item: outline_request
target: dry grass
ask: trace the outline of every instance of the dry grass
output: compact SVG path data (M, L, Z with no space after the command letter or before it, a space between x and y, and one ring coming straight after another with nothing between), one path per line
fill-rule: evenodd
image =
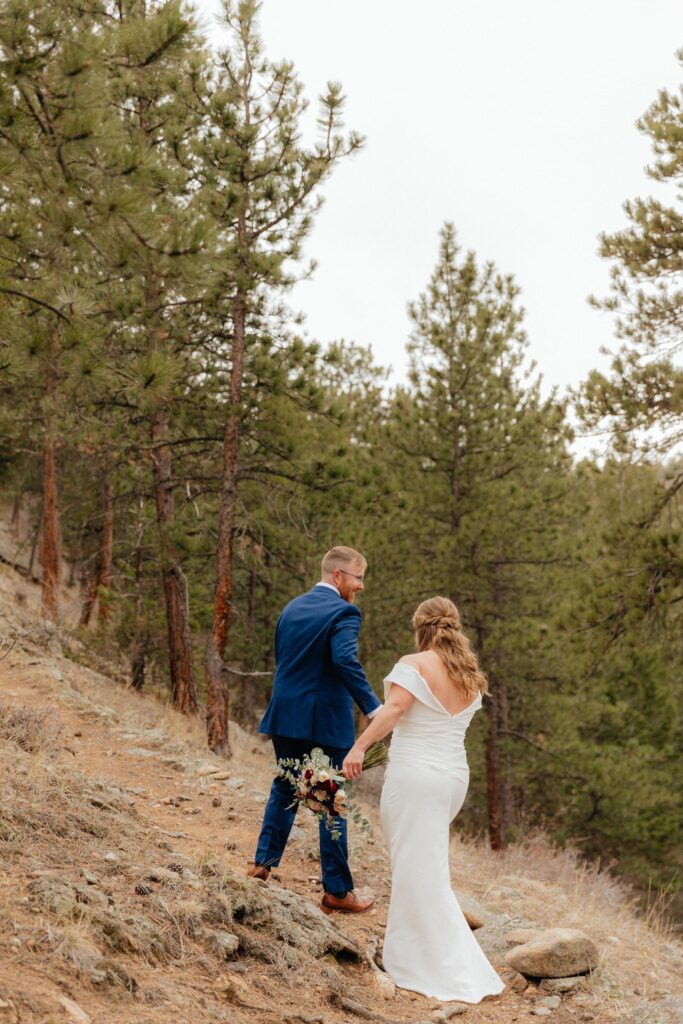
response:
M23 751L32 753L53 751L61 730L59 721L47 711L37 710L29 708L16 708L5 705L0 705L0 741L5 740L17 746Z

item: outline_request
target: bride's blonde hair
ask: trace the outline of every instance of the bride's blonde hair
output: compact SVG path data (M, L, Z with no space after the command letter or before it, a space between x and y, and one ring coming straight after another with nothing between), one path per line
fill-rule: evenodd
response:
M445 597L436 596L422 602L415 611L413 618L417 650L420 652L432 649L438 654L445 666L449 676L468 698L473 699L479 693L488 693L488 683L486 677L479 669L477 657L471 647L468 639L462 631L459 612L454 603Z

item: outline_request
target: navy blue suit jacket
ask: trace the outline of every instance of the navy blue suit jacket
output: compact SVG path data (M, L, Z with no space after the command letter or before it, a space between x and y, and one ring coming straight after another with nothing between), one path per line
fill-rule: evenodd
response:
M353 701L367 714L379 707L380 702L373 692L357 656L358 637L361 623L361 612L328 586L314 586L311 591L292 600L284 609L277 623L275 637L276 667L272 697L258 731L262 733L312 741L338 748L350 748L355 741Z

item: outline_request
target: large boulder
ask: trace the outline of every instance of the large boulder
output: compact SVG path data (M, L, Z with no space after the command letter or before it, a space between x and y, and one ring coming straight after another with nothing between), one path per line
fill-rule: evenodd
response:
M507 952L505 959L508 964L524 975L539 978L562 978L586 973L598 966L599 958L597 949L594 944L583 932L573 929L558 928L542 931L528 941L519 945Z

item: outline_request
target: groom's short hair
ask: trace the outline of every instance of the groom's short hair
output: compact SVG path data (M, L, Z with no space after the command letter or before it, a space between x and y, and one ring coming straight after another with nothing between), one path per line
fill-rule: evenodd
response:
M367 561L361 553L351 547L343 546L336 546L327 551L322 560L321 570L323 575L331 573L336 569L345 567L357 561L362 563L364 570L367 566Z

